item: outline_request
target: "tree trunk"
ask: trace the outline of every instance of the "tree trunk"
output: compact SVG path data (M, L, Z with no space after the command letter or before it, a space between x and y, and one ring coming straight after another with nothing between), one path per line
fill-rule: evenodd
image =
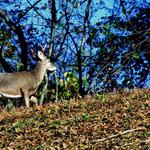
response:
M3 18L12 31L14 31L18 37L18 38L22 52L21 53L21 63L24 65L23 70L27 70L27 43L24 36L23 32L21 28L21 26L17 26L8 16L4 10L0 9L0 17Z
M78 51L77 55L78 65L79 81L79 93L83 98L84 94L83 89L82 84L83 86L82 72L82 64L81 51Z
M50 47L48 51L48 57L51 58L52 52L54 48L54 35L55 31L56 17L56 9L55 0L52 0L52 6L51 11L52 17L51 26L52 24L51 28L51 32L50 43ZM48 75L46 72L45 79L45 85L44 85L42 90L42 94L40 98L40 102L43 103L44 99L45 96L47 92L48 82Z
M23 70L27 70L27 57L28 59L27 55L28 53L27 48L28 50L27 46L28 48L27 43L26 41L22 30L20 26L18 26L17 29L16 34L17 32L19 43L20 41L21 53L21 62L23 65Z
M48 80L48 76L47 71L44 77L45 78L45 82L43 86L41 95L40 100L40 105L42 105L45 97L47 97L47 92Z
M84 47L86 35L86 30L88 25L88 21L89 13L91 2L93 0L88 0L87 3L86 9L85 12L84 23L83 36L82 34L81 46L78 52L77 53L78 66L79 80L79 93L83 98L84 94L83 84L82 73L82 52L84 51Z

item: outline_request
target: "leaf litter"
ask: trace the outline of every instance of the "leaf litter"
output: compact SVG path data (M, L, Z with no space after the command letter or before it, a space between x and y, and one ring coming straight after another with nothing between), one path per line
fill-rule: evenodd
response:
M140 150L146 149L150 149L150 89L137 89L131 92L113 93L108 93L101 95L90 96L86 96L82 99L73 99L69 101L65 100L63 102L53 103L46 104L42 106L34 107L28 109L24 107L20 108L16 108L15 110L8 112L5 109L1 110L0 117L0 149L5 150L29 149L34 150L34 149L43 150L79 150L120 149L136 149Z

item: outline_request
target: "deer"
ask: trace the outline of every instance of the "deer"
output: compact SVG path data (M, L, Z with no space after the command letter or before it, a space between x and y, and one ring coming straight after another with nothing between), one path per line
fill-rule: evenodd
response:
M47 70L50 71L56 71L56 68L44 54L42 51L38 51L37 57L39 58L39 59L34 69L29 71L25 71L9 73L0 73L0 96L3 96L9 98L20 98L22 97L24 99L26 107L30 108L30 96L31 96L36 93L37 90L42 81ZM33 98L32 96L31 101Z

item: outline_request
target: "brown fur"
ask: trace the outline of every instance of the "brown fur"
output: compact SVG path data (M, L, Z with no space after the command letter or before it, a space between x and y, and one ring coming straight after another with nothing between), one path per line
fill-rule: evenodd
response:
M44 77L44 75L47 69L48 70L52 71L56 70L56 67L53 66L43 54L44 53L39 53L39 58L41 59L37 64L34 70L30 71L26 71L11 73L1 73L0 76L0 95L2 95L6 97L13 97L11 98L20 97L24 97L25 101L27 107L29 107L29 96L33 94L37 91L37 89L42 81Z

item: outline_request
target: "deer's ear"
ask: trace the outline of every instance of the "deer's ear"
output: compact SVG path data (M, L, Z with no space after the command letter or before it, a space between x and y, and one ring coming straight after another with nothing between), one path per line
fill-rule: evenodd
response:
M38 51L38 58L42 60L45 58L44 54L40 51Z

